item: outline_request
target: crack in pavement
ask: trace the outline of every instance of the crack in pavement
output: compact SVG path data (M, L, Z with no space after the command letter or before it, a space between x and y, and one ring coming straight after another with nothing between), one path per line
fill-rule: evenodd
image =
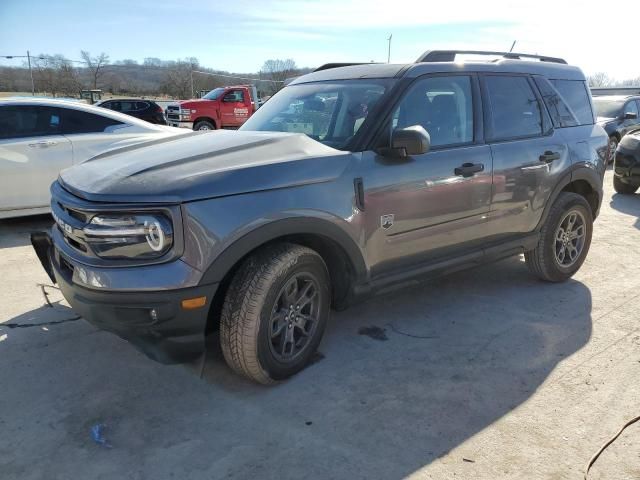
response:
M10 329L19 328L26 328L47 326L60 324L79 320L82 317L77 315L66 319L39 323L26 323L22 324L14 323L0 323L0 329L6 327Z

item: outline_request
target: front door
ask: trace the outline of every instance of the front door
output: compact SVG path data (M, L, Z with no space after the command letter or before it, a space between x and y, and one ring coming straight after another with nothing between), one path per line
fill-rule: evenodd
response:
M222 99L221 106L222 123L224 127L239 127L249 118L250 108L250 100L246 97L246 92L242 89L233 89L226 93Z
M47 207L50 202L49 189L61 170L72 165L72 151L70 142L61 133L61 115L59 109L45 106L36 106L17 105L0 107L0 211Z
M621 131L623 136L632 131L637 129L640 123L640 116L637 104L635 100L631 100L625 104L623 111L623 120ZM628 114L635 115L635 118L624 118Z
M402 159L386 157L372 152L363 153L364 208L367 256L372 268L372 276L410 267L475 249L487 234L486 219L490 206L492 178L492 161L490 147L481 144L481 133L477 127L480 118L477 80L470 75L425 76L415 81L399 104L388 126L388 130L416 125L422 125L431 137L431 149L428 153ZM465 167L474 166L475 173L464 171Z

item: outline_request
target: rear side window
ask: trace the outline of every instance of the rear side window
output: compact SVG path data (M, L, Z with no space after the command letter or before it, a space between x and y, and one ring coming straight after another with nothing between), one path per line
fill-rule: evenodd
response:
M547 79L540 77L535 77L535 82L539 89L545 104L549 112L555 127L570 127L580 125L574 113L565 102L562 97L549 82Z
M144 110L150 107L149 103L145 102L136 102L136 106L137 110Z
M66 109L64 112L63 133L68 134L97 133L103 132L109 127L119 125L123 125L123 123L110 118L82 111L70 109Z
M490 137L494 140L501 140L542 135L543 131L541 109L537 98L526 77L511 76L485 76L485 82L491 114L491 119L489 123Z
M6 139L56 135L61 133L61 126L60 113L59 109L53 107L39 106L22 106L18 105L0 107L0 139Z
M560 94L574 114L577 120L579 125L593 124L594 120L590 101L584 81L566 80L550 80L551 83Z

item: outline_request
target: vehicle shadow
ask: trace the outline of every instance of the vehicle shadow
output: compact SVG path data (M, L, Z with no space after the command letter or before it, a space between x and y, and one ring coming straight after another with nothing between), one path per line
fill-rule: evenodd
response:
M625 195L616 193L612 197L610 204L611 208L623 213L637 217L636 221L633 225L640 230L640 193L629 195Z
M0 220L0 248L9 248L30 245L30 233L46 230L53 225L53 218L48 214Z
M248 415L262 420L265 430L279 423L286 430L271 435L297 436L301 445L284 446L276 442L252 455L248 462L253 467L243 473L273 479L288 455L296 455L305 468L300 474L311 479L329 474L336 478L402 478L420 470L526 401L561 361L587 344L592 330L590 290L575 279L559 285L537 281L528 271L519 256L499 263L411 286L333 314L316 362L291 380L266 389L241 379L230 372L212 338L213 347L204 365L204 379L212 388L225 390L225 399L237 402L241 410L253 399ZM251 427L232 433L239 436L252 435ZM329 467L323 460L329 451L333 457ZM196 374L201 365L192 365Z

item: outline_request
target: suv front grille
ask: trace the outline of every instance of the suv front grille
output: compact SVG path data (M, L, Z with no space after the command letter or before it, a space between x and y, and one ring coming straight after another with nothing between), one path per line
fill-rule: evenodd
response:
M52 213L56 223L56 226L62 235L66 243L75 250L83 254L88 253L88 248L84 238L83 229L88 223L91 217L90 215L77 209L71 208L56 199L52 203Z

